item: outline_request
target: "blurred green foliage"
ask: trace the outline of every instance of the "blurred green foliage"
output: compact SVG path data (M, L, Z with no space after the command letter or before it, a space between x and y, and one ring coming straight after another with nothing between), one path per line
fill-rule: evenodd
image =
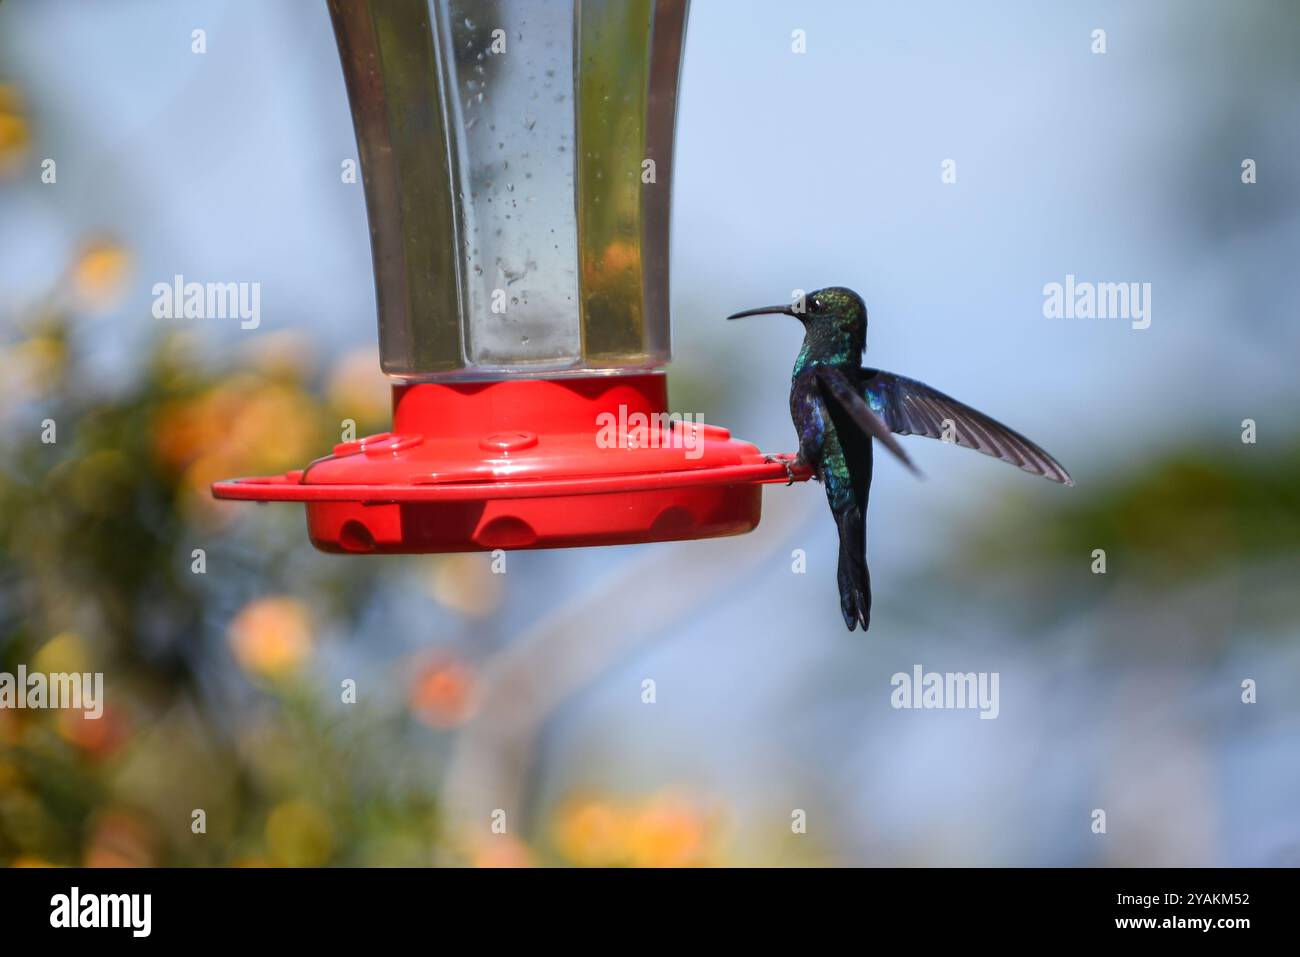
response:
M360 709L341 722L305 669L319 630L347 625L364 610L373 568L307 558L297 510L256 510L217 503L207 493L211 480L272 472L305 462L349 416L365 434L386 419L386 386L369 356L362 357L377 390L355 374L362 364L348 359L326 377L295 342L266 337L237 365L207 363L178 335L162 335L125 386L97 386L76 336L76 323L61 288L29 318L9 317L10 336L0 353L7 376L0 435L0 669L104 672L106 708L98 721L65 711L0 710L0 862L72 864L321 863L428 863L437 810L427 787L386 773L393 756L373 744L403 712L376 715ZM204 810L205 835L193 831L195 809Z
M1103 474L1097 484L1082 483L1067 496L1043 497L1018 491L999 500L960 530L943 570L958 587L987 594L992 581L1014 581L1017 607L1036 630L1048 620L1061 620L1117 592L1140 594L1153 612L1162 602L1185 603L1184 615L1197 614L1187 597L1214 585L1230 584L1235 623L1285 632L1300 612L1300 593L1292 587L1300 560L1300 439L1289 436L1244 444L1234 429L1223 436L1186 441L1166 452L1136 461L1126 469ZM1097 551L1104 552L1104 573L1099 573Z

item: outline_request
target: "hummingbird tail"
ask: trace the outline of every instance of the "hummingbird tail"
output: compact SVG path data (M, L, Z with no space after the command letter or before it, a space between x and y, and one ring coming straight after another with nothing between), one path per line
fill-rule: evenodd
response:
M869 572L865 558L865 522L861 512L856 508L850 508L839 516L840 550L838 568L838 579L843 617L849 630L853 632L860 623L864 633L869 629L870 620L871 594Z

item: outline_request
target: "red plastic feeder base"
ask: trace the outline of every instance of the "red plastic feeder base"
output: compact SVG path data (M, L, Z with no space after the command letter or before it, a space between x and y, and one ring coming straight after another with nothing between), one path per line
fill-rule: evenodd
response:
M305 502L310 540L323 551L351 553L415 553L590 546L717 537L751 532L761 518L761 484L788 481L786 465L768 460L754 445L732 438L726 429L668 416L664 374L395 385L393 431L337 445L332 455L281 476L215 482L212 494L221 499ZM805 481L810 473L802 468L793 477Z

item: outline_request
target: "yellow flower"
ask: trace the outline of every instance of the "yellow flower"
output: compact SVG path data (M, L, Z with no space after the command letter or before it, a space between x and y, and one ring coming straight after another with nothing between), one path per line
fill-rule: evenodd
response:
M28 122L23 112L21 99L16 88L11 85L0 84L0 175L6 175L14 172L20 167L25 157L30 139L30 131Z
M501 604L503 576L492 572L490 559L483 554L469 553L453 553L439 556L433 560L429 589L434 598L443 605L471 618L481 618L489 615Z
M16 403L43 395L62 372L66 364L68 354L66 341L54 336L37 334L0 350L0 382L4 382L4 389L0 396L0 404Z
M272 679L283 678L295 671L309 657L312 647L311 621L308 609L300 602L290 597L268 597L251 602L242 609L229 626L229 640L236 659L244 670L255 675Z
M587 799L569 803L559 814L554 833L555 846L565 858L580 866L604 867L625 864L629 856L630 816L625 809L597 799Z
M334 830L328 815L317 805L305 799L294 799L277 805L268 816L265 828L266 841L275 864L292 867L318 867L327 863L333 851Z
M275 384L266 384L234 404L236 414L224 424L228 431L226 448L233 461L255 467L259 471L279 471L303 465L307 459L316 454L319 440L316 430L318 407L312 398L298 388Z
M300 330L282 330L274 332L259 334L248 353L246 364L248 368L272 380L305 381L316 365L312 338Z
M74 262L71 271L71 285L78 304L82 309L100 311L110 309L118 301L130 272L131 257L126 248L110 238L102 237L87 242Z
M84 641L76 634L71 632L62 632L44 643L38 650L32 660L31 669L36 672L49 673L68 673L89 671L89 653Z
M370 346L351 351L334 367L328 387L329 401L340 417L353 419L358 424L360 435L376 426L384 426L390 416L392 391L391 384L381 372L377 347Z
M18 712L10 709L0 709L0 745L15 746L19 744L22 737L23 728L18 717Z
M22 772L16 764L0 758L0 793L4 793L17 788L22 781Z

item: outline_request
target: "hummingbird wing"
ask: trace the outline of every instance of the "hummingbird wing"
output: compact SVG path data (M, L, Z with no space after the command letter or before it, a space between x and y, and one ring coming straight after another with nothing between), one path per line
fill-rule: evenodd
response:
M874 413L861 394L843 371L834 367L818 366L816 370L817 382L824 401L830 409L840 412L856 425L863 435L875 437L910 470L920 477L920 472L891 433L891 427Z
M921 382L876 369L863 369L863 388L870 407L881 416L891 430L902 435L916 434L947 441L975 450L1067 486L1075 485L1065 468L1043 449L1022 435L982 413Z

